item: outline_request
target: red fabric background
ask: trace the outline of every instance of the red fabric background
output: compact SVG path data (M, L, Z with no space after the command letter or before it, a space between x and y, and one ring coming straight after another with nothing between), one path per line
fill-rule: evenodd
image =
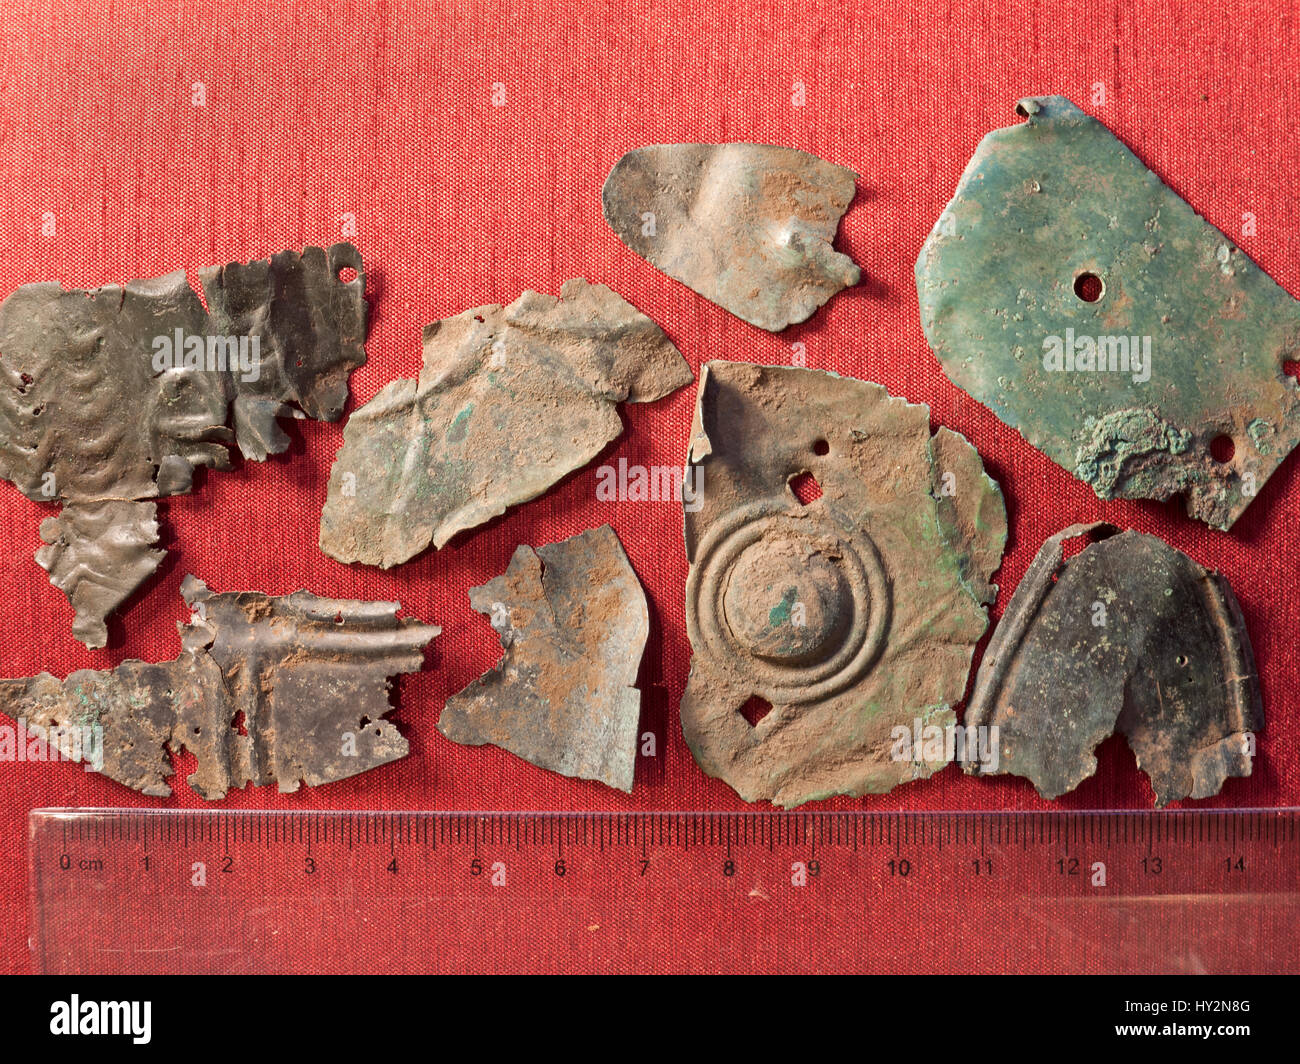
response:
M91 286L336 241L344 212L355 213L373 312L368 364L351 378L356 402L419 367L421 325L476 304L511 301L526 287L554 293L572 275L607 282L662 324L695 368L711 357L789 364L792 342L806 343L809 365L880 381L975 442L1006 495L1012 527L999 612L1044 538L1070 522L1102 518L1154 533L1226 573L1242 602L1264 680L1268 723L1252 779L1231 781L1211 806L1300 802L1297 756L1296 543L1300 474L1294 457L1277 473L1230 535L1187 520L1180 505L1104 503L946 381L919 328L913 269L918 250L983 133L1010 123L1018 96L1061 92L1092 112L1289 291L1300 294L1300 205L1293 184L1300 153L1297 16L1292 4L1036 3L1025 0L955 0L910 11L884 0L838 5L664 1L633 13L608 3L465 3L434 13L418 3L331 2L311 11L286 4L70 4L13 0L0 18L0 295L34 279ZM681 739L675 709L687 671L680 512L670 504L598 504L594 463L533 503L390 572L338 564L317 550L318 519L342 424L298 423L291 454L200 478L201 490L161 505L168 561L110 625L110 647L89 653L70 637L71 608L31 560L45 509L1 483L0 676L19 676L174 656L182 576L193 571L215 588L399 599L408 612L444 626L424 673L402 681L399 720L412 745L410 758L353 780L284 797L266 788L231 795L227 807L494 809L742 808L734 793L698 771ZM633 796L548 774L494 748L458 748L434 730L443 699L496 662L499 645L486 619L469 610L466 589L502 571L516 544L553 541L607 520L615 526L652 600L653 628L643 673L646 727L660 734L660 757L640 762ZM865 268L865 284L836 298L809 323L773 336L746 325L650 267L621 245L600 216L600 184L621 152L650 142L747 140L803 147L862 175L838 244ZM149 800L74 766L0 765L0 971L27 970L24 822L30 807L151 804ZM826 808L1047 808L1025 781L973 781L954 770L882 797L825 803ZM626 433L600 460L680 464L694 398L691 387L653 406L628 408ZM1068 807L1146 807L1152 793L1121 742L1108 742L1098 774L1059 804ZM1257 215L1258 236L1241 236L1241 214ZM807 105L792 107L793 82L806 84ZM202 805L181 782L174 805ZM205 83L206 107L191 105L193 82ZM57 219L54 239L40 231L45 211ZM493 83L505 85L505 106L491 105Z

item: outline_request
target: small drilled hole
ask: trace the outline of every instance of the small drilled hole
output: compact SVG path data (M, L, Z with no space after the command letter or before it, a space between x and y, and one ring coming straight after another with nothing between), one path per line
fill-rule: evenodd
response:
M751 726L755 726L770 713L773 707L771 703L756 695L750 697L739 709L740 714Z
M1074 282L1074 291L1077 297L1086 303L1095 303L1100 299L1104 291L1104 286L1100 277L1094 273L1086 272L1077 276Z
M1235 453L1235 445L1231 436L1225 435L1219 435L1212 440L1210 446L1210 452L1215 461L1221 464L1225 464L1232 461Z
M815 455L821 456L828 455L830 448L829 443L824 439L819 439L814 442L812 449Z
M1189 660L1186 655L1179 655L1174 659L1179 667L1187 667Z
M349 266L342 266L337 272L337 276L340 282L347 284L357 279L358 274L356 270Z
M802 505L806 506L822 497L823 492L815 477L811 473L802 472L790 480L789 485L791 490Z

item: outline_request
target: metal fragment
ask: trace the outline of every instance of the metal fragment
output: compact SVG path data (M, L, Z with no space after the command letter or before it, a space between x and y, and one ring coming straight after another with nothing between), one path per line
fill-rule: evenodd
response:
M48 517L40 524L40 535L46 545L35 552L36 562L49 573L50 583L64 592L74 609L73 636L91 648L107 645L107 628L104 619L158 568L166 553L153 547L158 543L157 505L153 502L108 500L91 502L68 502L57 516Z
M80 670L62 681L45 672L33 678L0 681L0 712L24 724L28 733L46 738L66 734L69 728L99 728L103 774L148 796L165 797L172 793L165 779L174 772L167 751L191 750L198 764L187 783L206 800L222 799L230 788L276 783L281 793L349 777L406 755L409 744L385 717L391 710L389 676L420 670L423 647L439 633L438 627L395 615L401 604L320 598L307 592L275 597L258 592L215 593L190 575L180 589L195 615L181 630L182 652L176 660L155 664L130 659L111 671Z
M972 774L1009 773L1028 777L1045 798L1059 798L1096 771L1095 747L1118 727L1155 789L1156 805L1217 794L1228 777L1250 775L1255 733L1263 727L1263 712L1253 654L1239 606L1226 580L1155 537L1099 523L1069 527L1046 542L1014 594L981 663L965 724L999 729L997 765L967 764ZM1064 543L1078 536L1112 534L1064 561Z
M575 279L564 283L560 299L528 290L509 306L478 307L428 326L424 332L424 363L418 380L396 379L350 416L331 475L321 523L320 549L337 560L392 567L433 546L440 548L459 532L482 524L514 505L537 497L569 473L585 465L622 431L618 402L651 402L691 382L690 367L658 326L606 286Z
M1000 490L969 443L946 428L930 433L928 407L890 396L881 385L812 370L711 361L701 375L688 459L693 501L685 509L685 542L691 567L687 587L687 626L694 654L680 713L686 741L704 771L725 781L749 802L767 799L786 807L838 794L880 793L938 770L947 762L898 743L899 733L954 726L952 706L963 694L974 647L984 631L1006 536L1005 510ZM822 496L803 505L790 486L807 473L816 479ZM770 704L770 712L752 725L741 712L755 696Z
M807 319L836 292L859 281L860 271L850 258L831 248L839 222L854 196L856 173L805 152L789 148L744 143L655 145L636 149L623 156L608 175L602 194L604 216L622 242L653 265L749 323L774 332Z
M1182 493L1190 515L1219 529L1231 526L1300 439L1296 383L1284 371L1284 362L1300 357L1300 305L1149 170L1103 126L1062 97L1024 99L1016 106L1026 122L985 136L921 253L916 270L922 325L947 375L1069 472L1091 485L1100 498L1163 499Z
M156 508L145 499L189 492L195 468L231 469L230 445L237 442L245 458L260 459L288 448L289 440L275 421L281 415L336 420L347 398L347 374L365 361L364 275L357 249L344 245L281 253L266 261L204 269L200 274L208 311L181 272L92 290L66 290L56 283L24 284L0 304L0 473L33 501L66 504L62 514L41 526L47 544L36 557L77 610L73 633L91 648L106 645L106 616L155 570L164 553L150 548L157 542ZM357 275L346 282L338 276L349 269ZM225 427L232 407L234 431Z
M505 649L501 663L446 702L437 727L449 740L469 745L495 744L544 769L576 778L598 780L625 792L632 792L641 698L635 683L648 632L648 610L644 592L613 529L606 525L537 549L519 545L505 574L471 590L471 606L491 618Z

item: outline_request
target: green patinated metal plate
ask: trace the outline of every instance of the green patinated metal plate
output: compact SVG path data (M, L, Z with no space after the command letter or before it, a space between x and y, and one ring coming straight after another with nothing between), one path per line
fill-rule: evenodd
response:
M1284 364L1300 356L1300 305L1167 186L1102 125L1061 96L1021 100L1016 109L1027 121L985 136L961 179L957 192L923 247L916 269L921 319L928 340L950 378L1105 499L1162 499L1182 494L1190 515L1222 530L1231 526L1300 439L1300 398Z

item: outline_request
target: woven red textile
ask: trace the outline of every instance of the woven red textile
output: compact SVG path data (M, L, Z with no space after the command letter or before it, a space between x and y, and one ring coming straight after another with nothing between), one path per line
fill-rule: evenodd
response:
M435 12L416 2L76 4L11 0L0 20L0 296L29 280L92 286L333 242L354 215L373 313L368 364L351 377L355 405L420 365L420 327L475 304L512 301L525 287L553 293L573 275L608 283L663 326L695 369L712 357L789 365L794 342L806 344L808 365L879 381L974 442L1006 495L1012 531L996 617L1044 539L1068 523L1103 518L1155 534L1227 574L1242 603L1262 675L1268 720L1253 778L1231 781L1211 806L1300 803L1296 653L1300 467L1294 457L1274 476L1231 534L1211 531L1171 504L1104 503L945 379L920 330L912 266L982 134L1013 121L1017 97L1061 92L1095 115L1292 294L1300 293L1300 201L1293 192L1300 155L1300 23L1293 5L957 0L910 9L890 0L835 5L662 1L633 10L612 3L462 2ZM480 809L741 808L732 790L700 773L682 742L675 709L688 669L680 511L671 504L599 503L595 467L620 456L644 465L681 463L694 399L691 387L654 405L627 408L625 433L600 459L533 503L390 572L336 563L317 549L318 519L342 424L296 423L290 454L199 478L200 490L160 505L169 559L110 625L110 647L89 653L70 637L71 608L32 559L45 509L0 483L0 676L19 676L174 657L182 577L192 571L218 590L252 589L400 600L407 612L443 625L425 672L401 681L399 721L412 746L410 758L343 783L280 797L269 787L230 795L227 807ZM496 748L459 748L434 729L444 699L495 663L500 649L487 619L469 610L467 588L503 571L516 544L553 541L610 521L648 590L654 621L644 669L645 729L659 733L659 758L641 760L633 796L543 772ZM651 267L622 246L600 216L600 184L622 152L649 143L731 140L793 145L854 169L862 178L837 244L864 267L865 283L837 297L810 322L774 336L748 326ZM71 765L0 765L0 971L28 970L24 822L31 807L152 804L150 800ZM824 803L827 808L1048 808L1025 780L972 780L953 770L878 798ZM1063 807L1147 807L1152 793L1120 740L1104 745L1098 774L1060 802ZM174 805L203 805L179 780ZM1255 215L1257 235L1242 235L1242 213Z

